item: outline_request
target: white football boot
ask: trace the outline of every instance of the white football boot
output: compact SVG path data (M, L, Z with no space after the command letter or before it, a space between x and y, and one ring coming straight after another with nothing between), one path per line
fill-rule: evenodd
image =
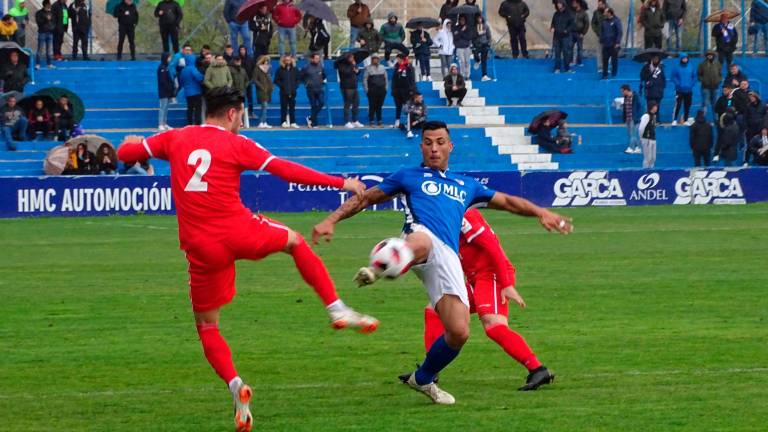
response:
M247 384L241 384L234 397L235 411L235 415L234 419L236 432L251 432L253 425L253 419L249 407L249 403L252 396L252 389Z
M451 405L455 403L455 398L450 394L439 388L434 382L424 385L419 385L416 381L414 372L408 379L407 383L411 388L424 394L430 398L434 403L444 405Z
M378 279L378 275L375 272L373 268L369 267L363 267L358 270L353 280L357 283L358 287L360 287L373 284Z
M332 327L338 330L348 328L355 328L362 333L372 333L377 329L379 322L376 318L367 315L361 314L346 306L337 310L330 310L328 311Z

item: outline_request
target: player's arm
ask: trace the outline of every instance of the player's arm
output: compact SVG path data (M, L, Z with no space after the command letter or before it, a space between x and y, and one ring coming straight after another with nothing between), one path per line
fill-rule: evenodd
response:
M378 187L374 187L366 190L364 194L356 196L346 201L338 208L313 228L312 237L313 244L317 244L319 239L322 238L329 242L333 236L335 224L342 220L349 218L360 212L368 206L381 203L393 198Z
M131 135L130 136L126 136L122 144L118 147L117 152L118 159L124 162L130 163L138 161L143 161L152 157L151 152L143 136Z
M570 218L565 217L538 206L531 202L523 198L506 194L501 192L495 192L493 196L488 203L488 208L502 210L523 216L533 217L537 217L542 226L549 231L556 231L563 234L570 234L573 230L573 226Z
M326 174L312 169L300 164L272 156L263 164L262 169L286 181L291 182L309 185L328 186L348 191L353 193L358 197L363 196L366 188L364 184L355 178L345 178Z

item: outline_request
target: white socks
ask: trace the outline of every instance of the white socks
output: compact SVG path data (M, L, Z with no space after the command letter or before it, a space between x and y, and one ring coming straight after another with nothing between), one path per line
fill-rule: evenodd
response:
M238 397L238 391L240 387L243 383L243 380L238 376L237 376L231 380L228 384L229 389L235 399Z
M347 309L347 307L341 299L339 299L334 302L327 306L326 305L326 310L329 312L338 312Z

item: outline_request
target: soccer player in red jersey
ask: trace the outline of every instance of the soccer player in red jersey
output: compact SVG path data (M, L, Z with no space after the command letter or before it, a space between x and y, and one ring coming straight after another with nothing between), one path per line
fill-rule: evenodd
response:
M207 113L205 124L167 131L148 138L129 136L118 150L118 158L127 163L155 158L169 160L171 170L171 185L178 219L180 248L185 251L189 266L190 295L198 333L208 362L229 387L235 402L236 431L251 431L253 419L248 406L253 391L239 376L235 369L229 347L219 332L220 309L231 301L235 294L235 261L239 259L259 260L274 253L283 252L291 255L302 277L315 291L326 306L333 328L355 327L364 332L373 332L379 323L372 317L357 313L340 300L325 266L300 235L283 224L259 214L254 214L244 206L240 198L240 174L247 170L267 171L287 181L305 184L335 187L360 195L366 188L359 180L326 175L298 164L277 158L255 142L238 134L243 113L243 97L232 88L219 88L206 95Z
M508 304L510 300L525 308L525 302L515 288L515 269L508 259L498 238L480 212L476 209L469 209L465 214L461 230L459 253L462 267L465 274L470 303L470 311L478 314L487 336L495 342L510 356L530 371L525 384L518 389L522 391L535 390L542 385L552 383L555 377L538 359L521 335L509 328L508 319ZM444 332L444 328L438 315L432 307L426 306L424 315L425 325L424 340L427 352L432 345ZM409 374L399 377L407 379Z

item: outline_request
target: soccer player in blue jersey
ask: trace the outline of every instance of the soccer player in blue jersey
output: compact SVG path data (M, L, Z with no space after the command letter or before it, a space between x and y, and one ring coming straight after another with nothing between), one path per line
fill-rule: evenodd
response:
M573 227L569 219L537 206L525 199L492 190L470 177L449 172L448 165L453 146L447 126L441 122L428 122L423 125L421 148L424 163L419 167L402 169L386 178L380 185L367 190L363 196L348 200L313 229L313 242L325 237L327 242L332 238L335 224L358 213L369 206L402 196L405 206L405 223L403 230L407 245L412 249L414 256L411 267L422 281L427 291L430 303L439 316L445 328L445 333L433 343L421 365L407 380L410 387L425 394L438 404L454 404L454 396L438 388L434 381L435 376L455 358L469 337L469 303L458 253L460 232L465 211L470 207L485 206L525 216L536 217L545 229L565 234L571 233ZM360 285L373 283L377 277L370 268L363 267L358 273L356 279Z

